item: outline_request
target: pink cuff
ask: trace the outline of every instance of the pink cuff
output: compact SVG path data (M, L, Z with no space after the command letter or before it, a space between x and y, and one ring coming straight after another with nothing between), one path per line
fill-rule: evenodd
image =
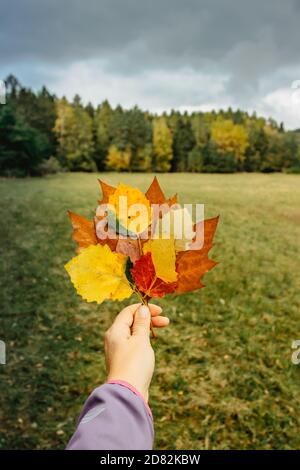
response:
M110 384L117 384L125 387L132 391L134 394L141 398L152 420L153 420L153 417L152 412L148 404L142 394L133 386L129 383L125 381L121 380L110 380L105 383Z

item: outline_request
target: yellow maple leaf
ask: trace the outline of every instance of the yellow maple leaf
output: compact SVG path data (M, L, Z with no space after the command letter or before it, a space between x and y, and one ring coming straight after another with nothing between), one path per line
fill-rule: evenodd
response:
M122 226L130 232L134 234L138 234L144 232L151 223L151 208L149 200L146 197L139 189L120 183L115 190L109 197L108 201L111 206L112 207L117 219Z
M151 239L143 245L143 250L144 254L151 251L152 259L155 268L156 276L166 282L175 282L177 279L177 274L175 268L176 257L174 240L173 238L167 239Z
M133 291L125 275L125 270L126 256L119 253L112 252L108 245L91 245L81 251L79 255L71 259L65 266L65 267L78 294L88 302L93 302L102 303L105 299L118 300L122 300L130 296Z

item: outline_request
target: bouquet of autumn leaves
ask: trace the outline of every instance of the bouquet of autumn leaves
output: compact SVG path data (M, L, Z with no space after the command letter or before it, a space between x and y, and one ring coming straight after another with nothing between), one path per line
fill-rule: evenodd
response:
M102 198L95 213L94 220L89 220L72 212L68 212L73 228L73 237L78 247L78 255L68 262L65 267L78 294L88 302L102 303L105 299L122 300L129 297L134 293L138 296L140 302L147 304L150 298L161 297L171 293L183 293L204 287L201 281L202 276L217 264L207 256L213 244L213 238L218 222L218 217L200 221L194 224L188 211L177 203L177 195L167 199L161 189L156 177L144 195L140 190L121 183L115 188L100 180ZM182 228L182 221L185 228L183 236L178 236L178 223Z

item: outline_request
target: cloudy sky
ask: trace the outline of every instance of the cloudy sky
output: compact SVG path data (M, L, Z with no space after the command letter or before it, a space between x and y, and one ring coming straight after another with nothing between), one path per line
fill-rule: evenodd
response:
M107 98L114 105L119 103L128 108L136 104L145 109L155 111L168 110L172 108L192 110L207 110L230 106L234 108L238 107L283 121L287 128L300 128L300 0L74 0L1 0L0 31L0 79L4 79L9 72L15 74L23 84L37 89L45 84L59 96L65 95L71 98L78 92L85 102L91 101L96 104Z

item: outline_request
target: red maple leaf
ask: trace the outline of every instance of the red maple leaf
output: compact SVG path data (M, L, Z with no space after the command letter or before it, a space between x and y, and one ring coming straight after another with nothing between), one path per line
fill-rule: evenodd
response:
M152 260L152 256L150 252L148 252L137 260L131 270L131 273L135 283L139 291L143 292L148 298L155 297L162 297L166 294L174 292L177 286L177 282L168 283L156 277L155 268Z

